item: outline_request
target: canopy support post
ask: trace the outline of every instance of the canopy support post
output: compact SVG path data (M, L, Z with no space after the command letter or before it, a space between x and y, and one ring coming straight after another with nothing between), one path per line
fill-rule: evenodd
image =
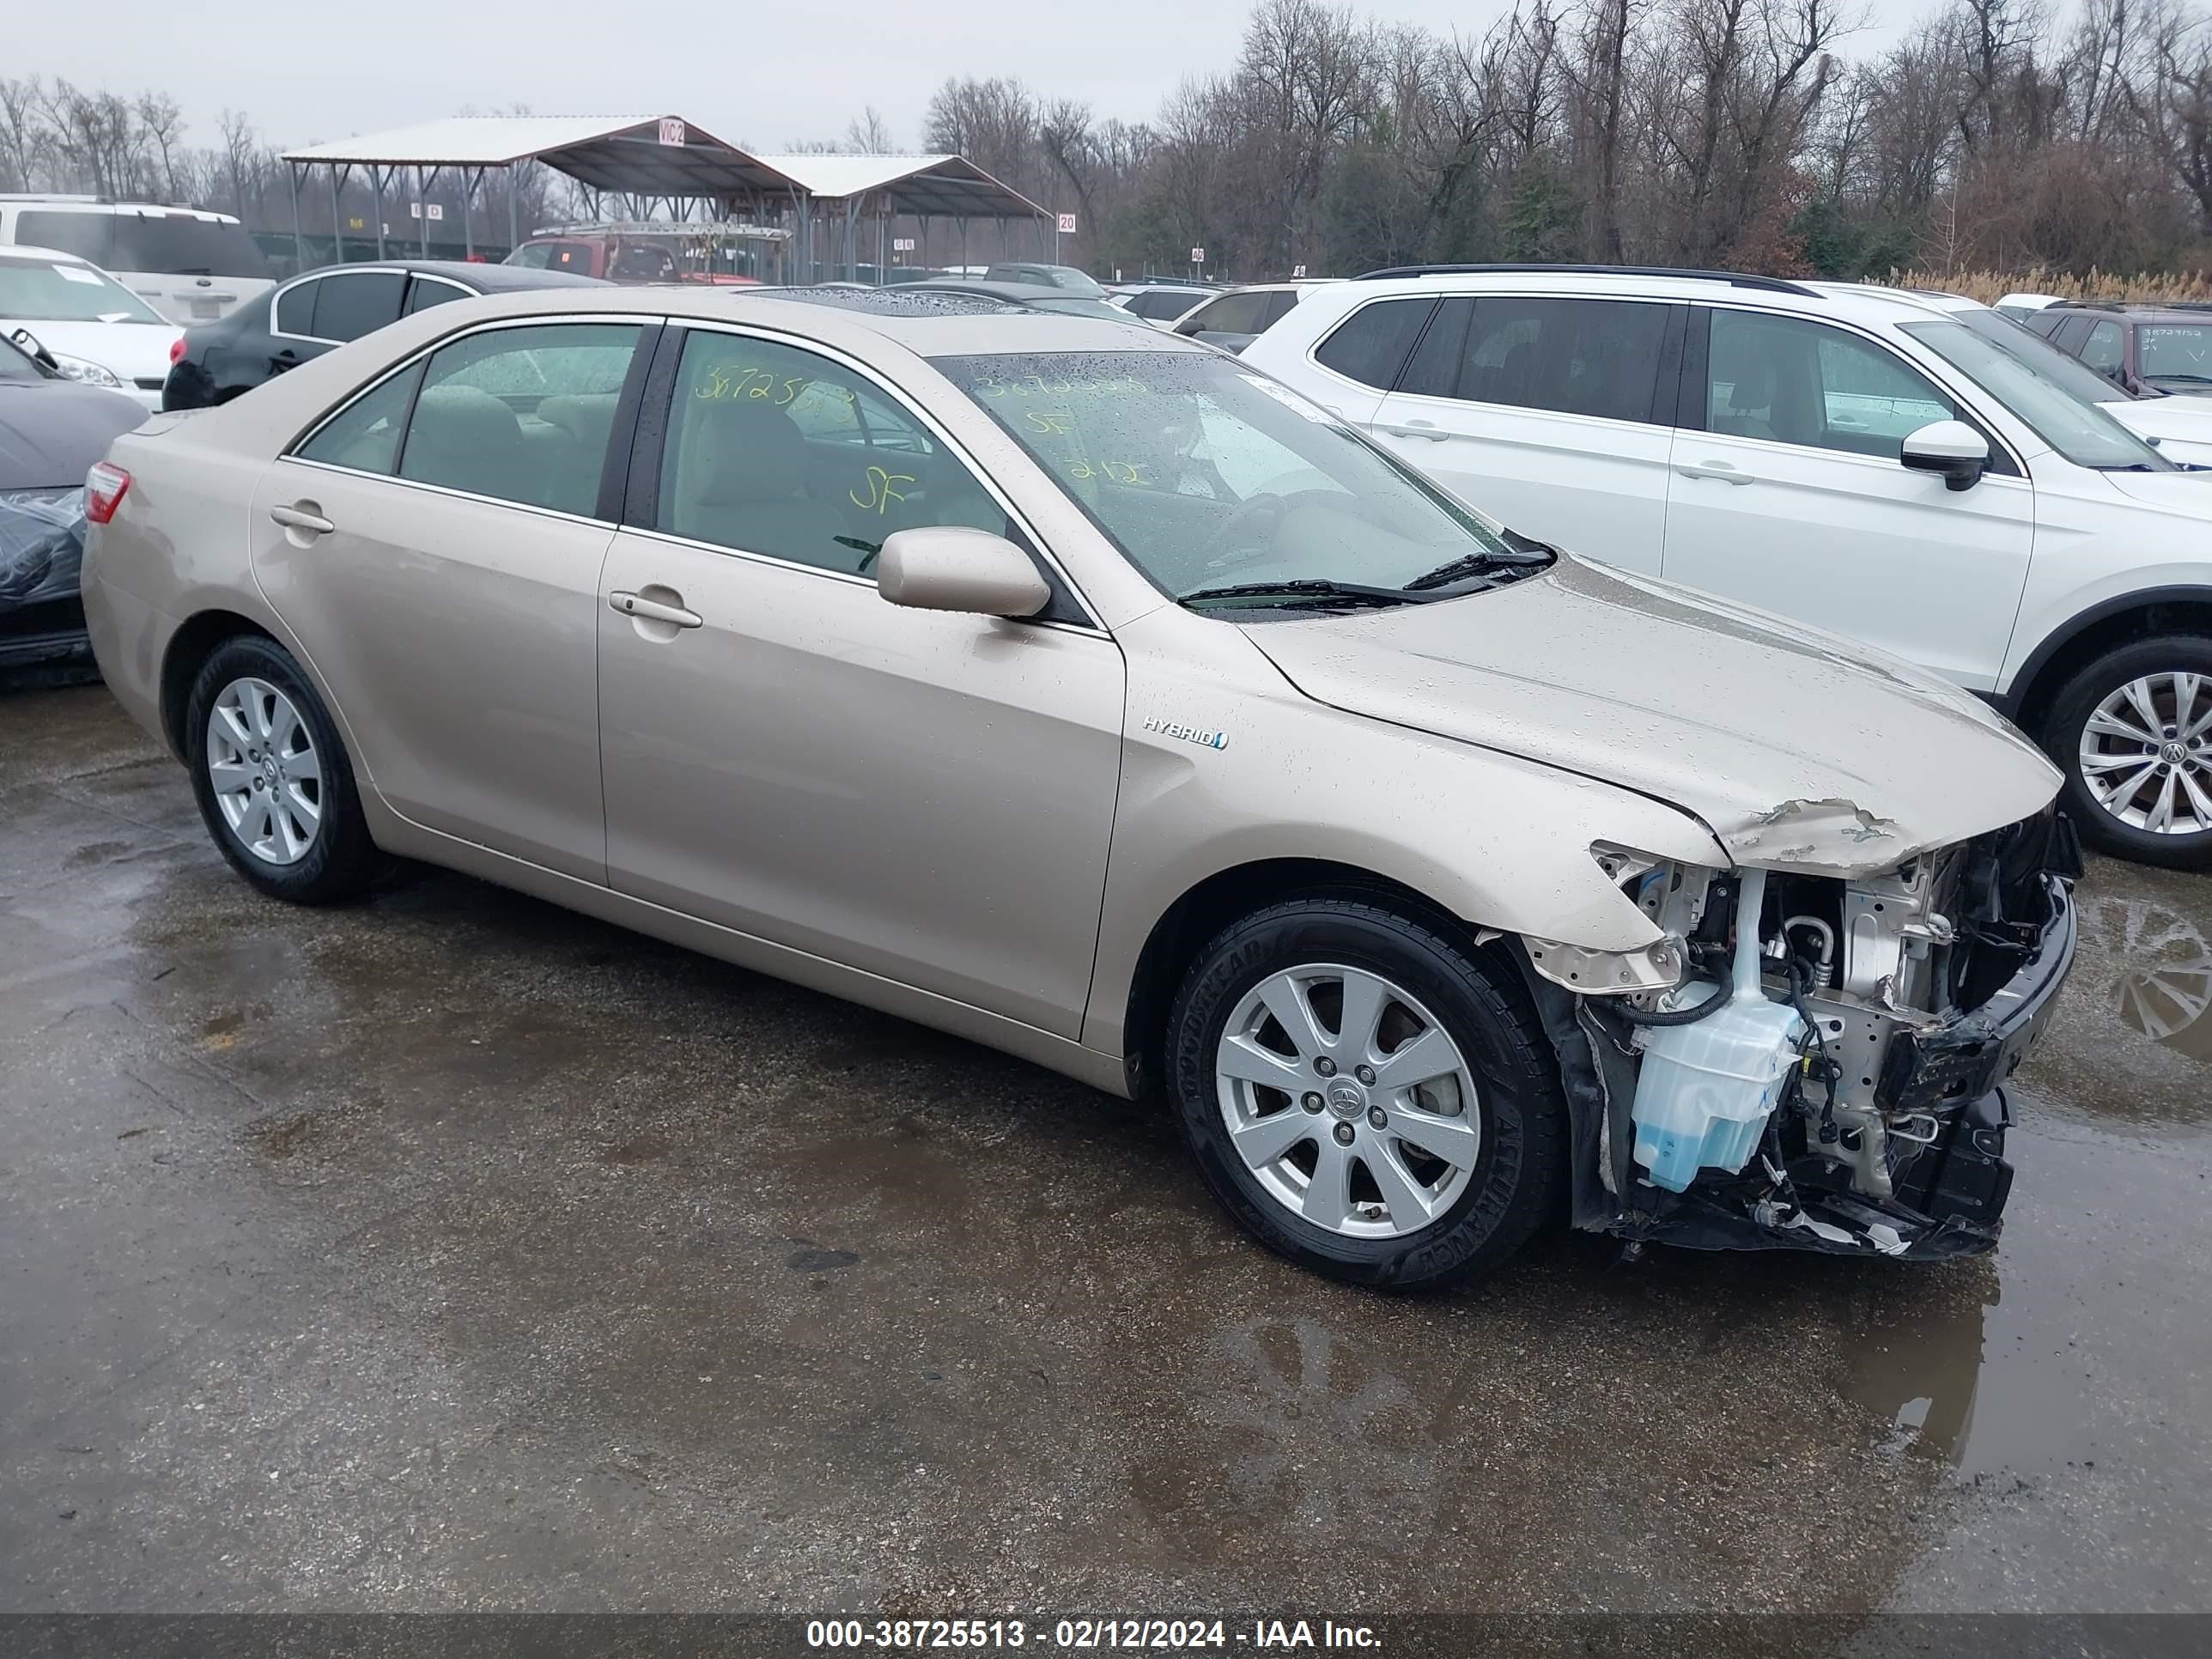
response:
M418 220L418 240L421 257L426 260L428 257L428 208L425 196L423 168L418 164L414 168L414 198Z
M522 163L511 163L506 167L507 194L508 252L510 257L519 245L517 190L517 167Z
M372 164L368 168L372 183L373 210L375 219L377 257L380 261L386 258L386 237L383 204L384 175L381 169Z
M342 211L342 194L344 179L349 173L349 165L339 165L331 168L331 196L333 237L332 264L345 264L343 243L343 223Z
M297 164L287 163L287 174L292 214L295 270L307 269L301 219Z

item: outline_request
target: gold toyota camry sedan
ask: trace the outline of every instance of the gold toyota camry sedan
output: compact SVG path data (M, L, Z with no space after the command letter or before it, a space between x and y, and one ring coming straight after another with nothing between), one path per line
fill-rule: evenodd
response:
M439 864L1004 1049L1115 1092L1165 1097L1213 1194L1262 1243L1321 1272L1365 1285L1436 1284L1489 1268L1547 1222L1711 1249L1771 1246L1924 1259L1989 1248L2009 1188L2003 1080L2038 1036L2072 958L2074 846L2049 763L1971 696L1828 635L1517 537L1236 357L1136 324L1055 316L962 295L663 289L487 296L410 316L216 410L156 418L119 441L88 478L84 606L107 684L187 767L211 836L254 887L303 903L359 894L391 854Z

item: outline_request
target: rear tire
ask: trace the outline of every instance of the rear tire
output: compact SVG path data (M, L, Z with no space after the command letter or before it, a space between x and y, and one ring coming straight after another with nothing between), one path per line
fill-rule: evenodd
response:
M2077 672L2057 690L2039 738L2045 750L2066 775L2061 799L2087 842L2102 852L2133 861L2180 869L2212 869L2212 638L2176 634L2136 642L2107 652Z
M265 636L240 635L218 645L198 673L187 701L184 725L187 763L202 815L219 849L246 880L271 896L299 903L325 903L349 898L366 890L384 864L368 834L347 755L320 697L289 653Z
M1173 1002L1167 1036L1168 1071L1180 1126L1207 1185L1238 1224L1273 1251L1332 1279L1368 1286L1437 1286L1465 1279L1504 1261L1560 1204L1567 1126L1556 1062L1516 975L1474 957L1429 926L1358 898L1310 897L1278 903L1231 925L1200 951Z

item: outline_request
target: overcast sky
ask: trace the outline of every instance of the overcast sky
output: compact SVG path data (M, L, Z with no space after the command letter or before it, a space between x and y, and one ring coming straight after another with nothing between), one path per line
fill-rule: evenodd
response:
M1017 74L1044 94L1088 98L1100 115L1146 119L1182 75L1224 68L1233 57L1248 9L1241 0L1129 0L1008 5L980 0L542 0L522 5L473 0L236 0L181 12L174 0L100 0L94 15L49 0L10 0L0 74L41 74L124 93L166 88L184 106L190 144L213 145L224 106L246 110L271 143L289 148L462 112L490 112L523 103L539 114L680 114L726 141L773 153L798 140L836 138L865 104L884 113L901 149L915 149L928 96L948 75ZM1506 9L1506 0L1377 0L1362 9L1378 17L1474 34ZM1875 26L1842 45L1848 55L1887 40L1938 0L1868 0Z

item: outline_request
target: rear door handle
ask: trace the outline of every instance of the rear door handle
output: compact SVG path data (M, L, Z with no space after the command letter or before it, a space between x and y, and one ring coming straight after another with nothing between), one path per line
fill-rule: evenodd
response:
M702 619L698 614L683 607L648 599L629 591L612 591L608 597L611 608L632 617L664 623L682 629L695 629L702 626Z
M1753 475L1723 461L1709 461L1702 463L1679 465L1675 470L1685 477L1714 479L1735 485L1747 485L1755 481Z
M272 521L283 527L319 534L331 533L337 527L330 519L302 507L278 505L270 507L269 516Z
M1419 420L1410 420L1401 425L1391 426L1388 429L1395 435L1441 441L1451 436L1449 433L1437 428L1433 422Z

